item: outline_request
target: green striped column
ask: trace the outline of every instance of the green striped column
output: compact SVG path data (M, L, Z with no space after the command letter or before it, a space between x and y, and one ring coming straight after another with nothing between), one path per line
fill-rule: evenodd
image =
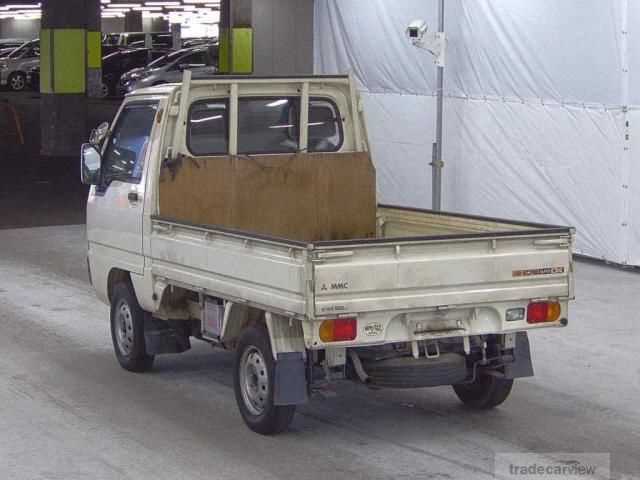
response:
M85 94L87 82L86 75L88 62L87 47L87 31L79 28L65 28L55 29L43 28L40 35L41 47L41 93L48 94Z
M253 29L250 27L235 27L237 28L221 30L219 36L219 71L222 73L239 74L251 74L253 71Z
M87 139L87 94L99 94L101 82L100 0L43 0L42 5L42 14L40 39L41 61L41 150L44 155L53 156L77 155L81 144Z
M254 38L252 25L252 0L223 0L221 4L221 11L219 41L219 72L230 74L252 74L254 67L254 50L253 46Z
M87 83L87 93L89 97L103 97L102 86L102 34L99 30L95 31L87 30L86 35L87 61L87 69L86 73Z

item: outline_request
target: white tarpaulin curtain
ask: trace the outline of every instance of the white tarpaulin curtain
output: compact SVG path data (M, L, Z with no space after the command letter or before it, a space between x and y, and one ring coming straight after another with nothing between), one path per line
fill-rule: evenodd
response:
M445 74L445 104L443 204L445 210L576 226L578 252L619 263L640 265L640 43L631 40L640 33L640 0L446 0L446 29L449 41ZM431 190L431 147L435 130L435 71L432 56L411 46L403 33L412 19L425 19L431 28L436 25L437 0L316 0L315 33L316 73L353 73L363 91L372 151L377 168L380 201L430 208Z

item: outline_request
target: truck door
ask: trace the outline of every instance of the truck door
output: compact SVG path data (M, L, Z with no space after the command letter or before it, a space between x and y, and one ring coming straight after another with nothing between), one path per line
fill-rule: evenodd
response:
M144 265L143 248L143 212L145 193L145 174L150 152L150 140L159 104L155 101L132 101L124 105L109 136L103 149L100 184L91 189L87 206L87 235L93 256L109 262L112 266L136 273L142 273Z

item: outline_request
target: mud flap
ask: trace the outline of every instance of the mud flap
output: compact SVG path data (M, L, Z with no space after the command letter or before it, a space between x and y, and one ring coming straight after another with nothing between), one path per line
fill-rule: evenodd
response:
M304 356L302 352L290 352L288 353L278 353L275 368L274 397L274 405L282 406L287 405L298 405L308 402L308 392Z
M533 376L534 374L531 358L530 347L527 332L517 332L514 352L514 361L505 365L504 370L505 378L510 379Z

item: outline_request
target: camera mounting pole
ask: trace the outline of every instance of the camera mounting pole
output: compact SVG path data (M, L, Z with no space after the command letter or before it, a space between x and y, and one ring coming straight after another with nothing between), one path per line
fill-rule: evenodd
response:
M438 0L438 31L434 33L428 32L428 26L424 20L415 20L410 23L407 29L407 34L413 46L427 51L433 55L437 71L436 103L437 107L436 130L436 140L433 145L431 167L432 165L432 209L436 211L441 210L442 196L442 171L444 164L442 159L443 129L444 71L446 56L446 36L444 30L444 0Z
M446 39L444 31L444 0L439 0L438 7L438 35L440 35L441 59L441 63L438 63L438 56L436 56L437 72L437 107L436 130L436 141L434 149L434 157L432 161L432 209L436 211L441 211L442 195L442 171L444 164L442 159L443 145L443 112L444 90L444 57L446 49Z

